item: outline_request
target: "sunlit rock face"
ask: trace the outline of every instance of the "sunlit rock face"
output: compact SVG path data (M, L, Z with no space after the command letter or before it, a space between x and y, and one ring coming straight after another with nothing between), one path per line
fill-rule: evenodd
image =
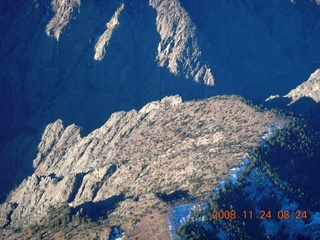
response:
M248 94L245 90L248 84L259 85L280 75L294 72L318 63L320 54L318 22L320 10L316 2L267 1L256 3L248 1L241 2L209 1L118 1L75 1L53 0L51 1L30 1L17 6L7 2L2 2L1 20L1 32L4 37L0 40L1 48L1 109L5 114L1 114L0 119L2 128L19 127L26 123L37 128L58 117L70 122L77 122L87 128L93 129L101 124L114 110L137 108L154 99L158 99L168 94L179 93L185 98L204 97L214 93L211 87L200 87L190 82L197 82L212 86L217 90ZM179 81L180 78L189 80Z
M301 98L304 97L308 97L312 99L316 102L320 102L320 69L317 69L310 77L307 81L304 82L296 88L292 90L286 95L283 97L287 97L292 99L291 104L297 101Z
M101 1L59 0L37 1L1 1L0 6L0 105L0 158L3 165L0 171L1 184L12 188L11 177L17 170L23 172L17 179L22 180L27 171L22 165L27 161L31 162L34 157L37 141L33 138L36 134L40 139L40 133L48 123L60 118L67 124L75 123L82 126L85 134L102 125L112 112L134 108L139 109L148 102L179 93L183 99L195 99L208 97L220 93L237 93L253 99L265 99L271 95L287 93L305 80L318 67L320 52L319 7L315 1L243 1L228 2L224 1L148 0ZM22 147L18 152L16 145Z
M320 70L318 69L312 73L299 85L288 91L282 95L277 94L269 96L264 103L265 106L270 108L275 107L281 108L298 114L302 114L304 118L306 118L311 125L317 129L320 129L320 110Z
M192 78L197 82L203 82L207 85L211 86L214 85L214 80L210 68L206 65L202 65L198 59L201 55L201 51L197 42L197 39L195 35L196 26L193 24L191 19L185 9L181 7L179 1L162 1L150 0L150 5L157 11L156 26L161 38L158 48L157 61L160 66L167 66L171 73L176 74L184 74L186 78Z
M121 4L119 8L116 11L109 22L106 25L107 29L106 30L101 36L97 42L94 49L95 49L95 53L94 58L96 61L101 61L104 57L106 52L105 48L107 47L112 36L112 34L115 28L119 26L119 22L118 20L119 16L122 11L124 7L124 4Z
M243 165L238 156L244 157L250 147L259 145L260 138L276 120L283 122L284 118L270 111L260 111L246 104L244 100L237 96L218 96L204 100L183 102L180 96L176 95L149 103L140 110L114 112L106 123L82 138L80 134L80 127L73 125L65 126L61 119L49 124L45 128L38 146L38 152L33 161L34 172L26 177L8 196L4 204L0 204L0 227L25 228L36 223L43 224L48 217L51 207L57 208L67 206L74 208L84 207L88 203L98 204L124 194L123 203L114 210L114 218L110 217L110 224L115 225L134 224L137 215L161 203L161 199L170 198L171 193L180 192L191 199L202 199L208 197L220 179L228 173L231 166ZM159 198L159 193L168 193L167 197ZM102 209L99 215L104 218Z
M55 15L54 16L47 25L46 28L46 32L48 36L52 36L53 37L58 41L61 33L62 33L63 29L68 25L73 11L78 9L80 6L80 0L70 0L72 1L64 0L53 0L51 1L52 11L53 11ZM40 6L38 2L36 6Z

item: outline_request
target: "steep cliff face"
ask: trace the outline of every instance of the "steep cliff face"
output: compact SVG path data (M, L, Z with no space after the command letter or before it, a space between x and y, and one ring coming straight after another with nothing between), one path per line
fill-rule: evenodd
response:
M38 6L32 1L28 1L16 7L8 2L6 6L7 11L2 11L1 22L1 35L6 37L0 39L0 66L1 70L0 79L0 114L1 150L0 157L4 166L0 171L3 190L1 198L20 181L14 181L15 170L26 161L30 162L34 157L34 150L26 149L14 151L7 151L22 143L24 147L30 136L29 132L25 132L23 127L34 129L33 136L38 133L49 123L61 118L65 123L70 124L74 122L82 126L85 134L102 125L112 112L136 108L140 108L147 102L180 92L184 98L198 98L213 95L213 89L204 91L204 87L196 84L174 75L165 67L158 67L156 60L158 44L161 40L156 28L156 11L150 6L148 1L132 1L124 2L124 7L118 18L119 26L114 29L111 37L105 49L106 53L102 61L95 61L95 47L99 39L106 30L106 25L123 2L117 1L90 1L80 2L70 14L67 25L62 29L58 42L54 37L48 37L45 30L55 16L51 4L47 1L38 1ZM32 152L28 155L16 156L17 152ZM26 175L22 169L20 175ZM34 138L31 145L36 141Z
M199 37L199 44L202 50L204 59L210 58L209 64L215 77L215 85L219 86L221 80L225 88L231 91L236 87L240 88L242 94L252 99L263 100L263 96L267 97L273 93L285 93L299 84L318 67L319 61L317 56L312 53L313 50L320 51L317 43L319 39L318 17L319 6L313 1L294 1L261 1L257 2L247 1L208 1L204 2L181 0L181 5L185 8L193 22L197 27L196 32ZM307 72L302 76L303 68L308 68Z
M36 156L35 147L41 131L51 122L61 118L68 125L75 123L83 127L83 132L87 134L101 125L114 112L122 110L139 109L148 102L169 95L179 94L185 99L198 99L222 93L239 93L256 100L263 100L271 94L285 94L306 79L301 73L311 73L318 67L320 52L319 7L315 1L263 1L253 3L249 1L203 1L167 0L149 1L131 0L97 1L63 0L41 1L5 1L0 2L0 60L0 188L0 199L4 200L6 194L25 177L31 174L30 163ZM42 164L43 157L35 161L35 165ZM45 156L47 150L42 152Z
M160 66L167 66L171 73L176 74L183 74L187 78L191 78L198 82L203 82L207 85L214 86L214 80L210 68L206 65L202 65L198 59L201 58L201 51L199 47L195 33L196 28L185 9L181 7L179 0L171 1L164 1L150 0L150 4L157 12L156 25L162 41L158 45L158 49L157 60Z
M52 11L53 11L55 15L54 16L47 25L46 28L46 34L53 37L58 41L61 34L63 30L69 23L72 16L72 12L75 10L79 9L81 0L73 0L69 1L65 0L53 0L51 1ZM39 7L40 5L36 0L36 6Z
M124 6L123 2L118 9L116 11L109 22L106 25L107 28L105 32L101 35L94 48L95 52L94 59L98 61L100 61L104 58L106 51L105 47L106 48L107 47L112 36L112 34L115 29L115 28L119 26L119 21L118 19L124 7Z
M224 91L243 94L251 97L254 91L247 90L246 86L259 86L263 83L288 92L303 81L300 77L296 79L286 74L299 72L303 69L319 63L320 48L318 44L320 36L318 24L320 9L315 2L266 1L258 4L245 1L230 3L219 1L192 2L188 1L107 1L53 1L30 1L14 6L8 2L2 3L1 20L1 65L1 82L0 89L2 98L0 119L2 128L19 128L26 125L39 129L55 119L60 118L69 123L76 122L84 127L87 132L102 124L105 118L115 111L123 109L139 108L151 100L178 93L188 99L206 97ZM214 89L184 81L185 78L208 85L215 85ZM288 83L280 86L274 78L280 76ZM117 18L117 24L106 27L113 17ZM117 104L100 105L101 102L116 102ZM255 95L264 95L265 87ZM288 85L294 81L294 87Z
M280 95L279 94L268 97L264 103L268 107L279 107L286 110L291 111L295 113L301 114L308 120L311 125L317 129L320 129L320 110L319 112L320 106L320 70L318 69L310 75L309 78L300 85L290 91L286 94Z
M296 88L292 90L286 95L284 97L290 98L293 100L289 103L292 104L297 101L301 98L304 97L308 97L312 99L317 103L320 102L320 68L313 73L311 75L308 80L300 85Z
M84 208L93 219L108 217L109 226L126 225L129 230L139 218L150 215L151 210L159 213L165 210L175 194L180 199L204 199L209 196L215 184L227 174L231 166L239 164L239 158L245 156L249 147L257 145L261 136L278 117L274 113L258 111L248 106L238 97L216 97L208 100L182 103L180 96L166 97L160 101L150 103L138 111L120 112L114 113L102 127L95 130L85 137L81 137L79 127L72 125L64 127L61 119L48 125L45 130L38 148L39 152L33 163L35 170L33 174L27 178L10 194L5 203L1 205L1 225L8 231L36 224L46 224L51 207L58 208L67 205L73 208ZM92 216L92 208L85 207L87 203L100 204L119 197L117 205L105 216L103 209ZM158 209L151 207L157 205Z

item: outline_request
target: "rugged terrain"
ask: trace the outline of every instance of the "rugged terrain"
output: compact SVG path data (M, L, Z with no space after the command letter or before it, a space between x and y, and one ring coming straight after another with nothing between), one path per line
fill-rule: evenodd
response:
M84 137L80 137L80 128L75 125L65 127L60 119L47 126L38 147L39 151L33 162L34 173L23 181L7 198L6 202L1 205L1 216L2 234L25 229L36 224L40 226L48 224L48 216L52 209L64 209L63 205L81 211L93 221L100 219L107 222L108 226L119 226L126 231L130 230L141 220L166 212L175 201L202 201L209 197L213 189L221 179L228 177L230 168L239 165L241 160L246 156L250 148L258 145L263 134L273 123L283 123L283 117L269 111L258 110L246 104L244 100L236 96L222 96L199 101L183 102L179 96L165 98L156 102L151 102L138 111L120 112L114 113L104 125ZM43 236L49 237L48 233L43 232Z
M293 89L288 93L286 95L282 96L281 97L286 98L290 98L291 100L289 104L287 105L291 105L293 104L302 98L309 98L313 100L316 103L320 102L320 69L318 69L313 73L311 74L308 80L304 82L300 85ZM266 101L269 101L275 99L280 98L278 94L277 95L273 95L267 98Z
M277 107L297 114L301 114L304 118L308 119L309 124L310 124L316 129L320 130L320 69L318 69L310 75L308 79L298 86L283 96L278 94L268 97L263 104L267 107Z
M48 123L61 119L68 125L73 123L82 126L85 134L102 125L112 113L121 110L138 109L150 101L161 99L165 96L178 94L185 99L195 99L208 97L218 94L233 93L242 95L259 103L271 95L279 94L284 95L307 79L319 66L320 47L318 43L320 39L319 23L320 9L316 1L262 1L258 3L249 1L228 2L207 0L202 2L178 0L90 1L71 0L31 1L11 1L5 0L0 3L0 58L0 165L0 183L2 190L0 198L3 202L6 193L33 171L29 167L36 153L34 143L41 138L40 134Z
M283 129L278 129L272 134L265 138L261 145L254 148L249 154L251 163L239 175L236 184L231 178L224 182L219 190L214 193L206 209L194 211L182 219L177 231L179 235L191 239L291 239L319 239L320 233L320 197L318 184L320 161L320 134L309 127L303 119L294 117L288 117Z
M178 94L185 100L201 99L226 94L236 94L268 107L276 107L303 115L312 126L320 130L319 83L320 43L320 12L319 1L287 0L236 1L210 0L197 1L177 0L93 0L36 0L32 1L4 0L0 2L0 121L0 185L1 221L4 235L16 231L20 234L65 237L93 229L86 237L107 236L111 232L117 233L119 224L130 236L146 238L152 236L166 239L168 235L165 217L173 203L205 199L215 184L230 174L228 169L247 153L248 148L258 144L263 132L279 118L275 112L258 111L247 105L238 97L218 97L200 101L181 103L180 97L170 97L159 102L147 103ZM138 218L140 224L133 228ZM24 228L31 224L29 231Z

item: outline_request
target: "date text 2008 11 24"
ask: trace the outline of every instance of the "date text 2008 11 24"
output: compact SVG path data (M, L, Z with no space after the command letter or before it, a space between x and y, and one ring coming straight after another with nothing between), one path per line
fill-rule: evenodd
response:
M220 209L222 210L214 210L213 213L212 218L216 220L221 219L219 220L225 219L227 220L232 219L230 220L237 219L269 219L276 218L280 220L283 219L307 219L307 211L295 210L297 211L280 210L276 212L273 212L269 210L260 210L260 214L254 214L252 210L246 211L246 210L239 213L237 211L233 210L224 210Z

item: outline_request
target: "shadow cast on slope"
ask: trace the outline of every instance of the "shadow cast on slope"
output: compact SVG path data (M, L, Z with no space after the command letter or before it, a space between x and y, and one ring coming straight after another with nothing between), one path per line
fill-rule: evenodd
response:
M276 98L263 103L264 106L268 108L273 108L277 107L287 111L289 111L301 116L307 120L310 125L314 128L319 131L320 129L320 102L318 103L316 102L312 99L308 97L303 97L298 100L292 104L290 106L291 99L282 97L283 98Z
M150 101L159 100L168 95L180 94L184 100L209 97L218 92L210 88L171 74L167 68L158 66L155 61L157 53L157 46L161 40L155 24L156 12L147 2L137 0L128 2L124 11L119 18L120 25L114 32L108 46L107 54L102 62L95 61L93 51L95 42L105 30L105 26L120 3L116 2L108 4L101 0L81 2L81 14L77 14L77 18L73 19L60 37L58 42L44 34L45 26L53 14L51 10L46 8L48 1L41 3L39 9L34 8L32 4L23 4L24 8L16 8L8 1L1 5L3 9L14 10L17 18L11 18L0 26L7 31L0 43L8 43L0 63L8 69L0 74L0 79L8 79L4 85L0 85L1 96L0 100L1 110L6 114L0 114L0 129L5 132L0 132L0 147L6 152L1 152L0 167L0 203L4 200L6 195L25 178L33 172L32 162L37 152L41 132L48 123L62 119L66 126L74 123L83 127L82 135L86 135L106 122L112 113L124 110L139 109ZM28 139L22 136L18 141L14 141L15 137L25 133L23 123L36 128L34 141L31 146L20 147ZM34 26L26 31L19 31L26 27L19 23L29 21L27 25ZM4 148L10 138L11 143L10 148L14 149L9 153ZM32 18L25 14L32 6ZM16 130L2 130L6 127ZM30 41L19 41L22 39L30 39ZM137 8L142 14L136 14ZM26 156L25 152L33 152ZM22 27L17 30L16 26Z
M316 102L312 99L308 97L302 97L297 101L293 104L289 106L289 110L302 115L305 119L307 119L310 125L314 128L319 131L320 129L320 102L318 103Z
M41 139L40 135L35 129L25 126L25 127L14 129L1 129L0 132L0 187L0 204L4 202L9 192L19 185L26 177L31 175L34 171L33 164L33 160L36 156L37 152L37 147Z
M80 205L73 209L73 212L78 213L76 212L81 212L81 214L86 215L92 220L90 221L96 221L100 218L106 219L108 218L108 214L116 209L119 203L125 200L125 196L122 192L120 195L115 195L105 200L97 202L86 202Z
M167 203L176 203L181 202L186 200L190 201L194 200L194 198L190 196L190 195L188 190L178 190L169 194L165 193L161 193L159 192L155 193L156 197L157 197L161 200Z

